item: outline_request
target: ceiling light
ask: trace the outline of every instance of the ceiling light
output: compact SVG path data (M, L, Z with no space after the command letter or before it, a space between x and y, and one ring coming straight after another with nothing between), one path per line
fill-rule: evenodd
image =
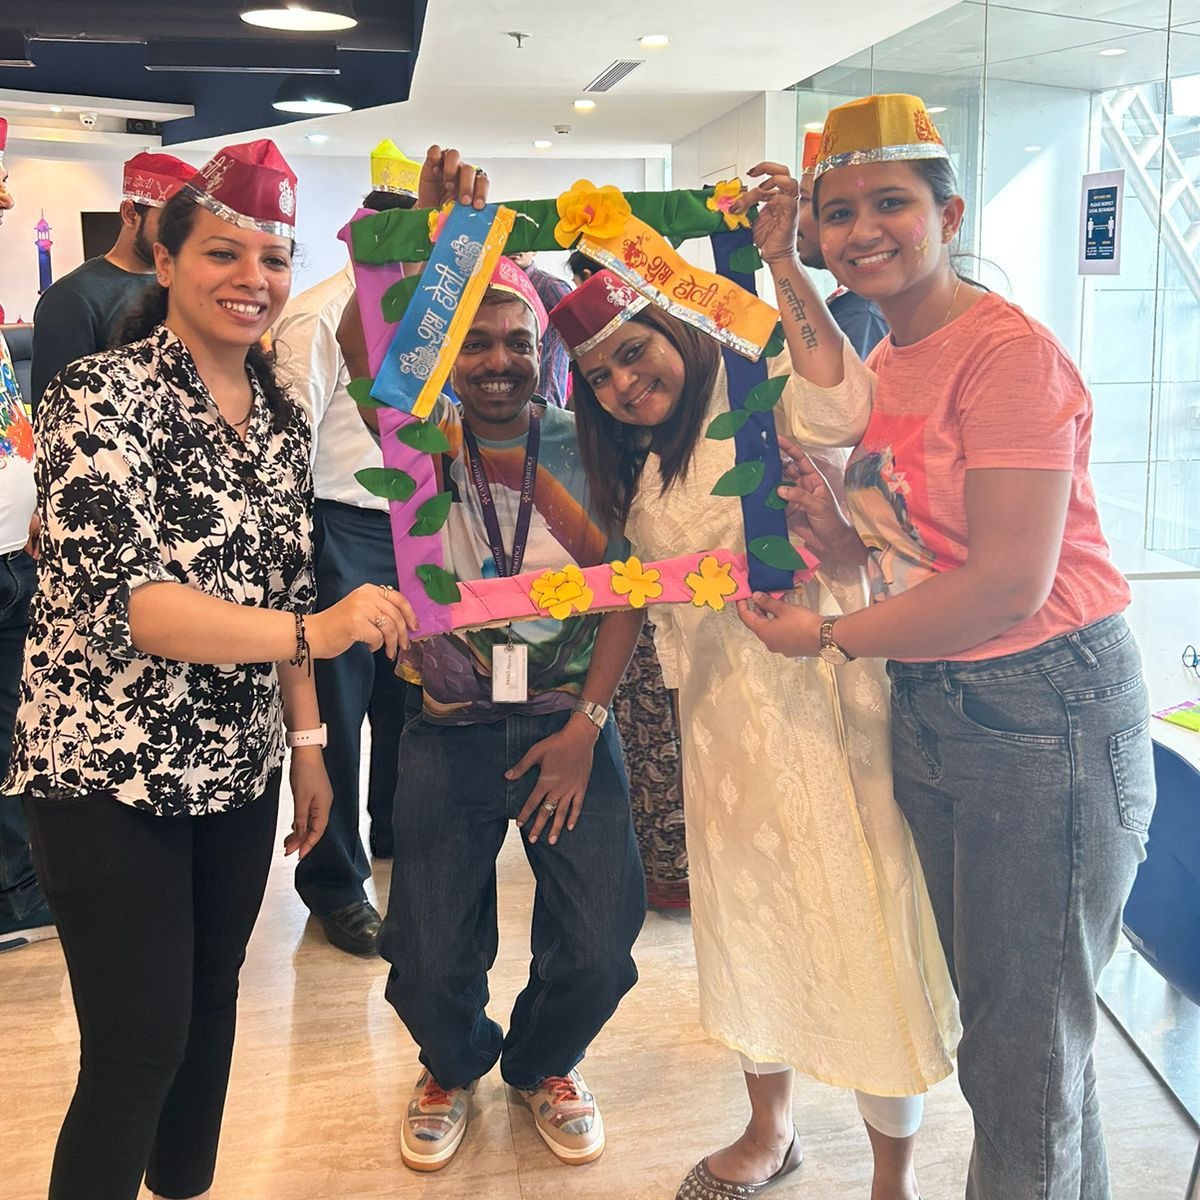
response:
M533 142L534 148L541 150L549 149L553 145L552 141L545 139L538 139Z
M596 101L588 99L576 99L573 103L574 110L582 112L590 112L596 108Z
M823 122L810 122L805 124L804 129L809 132L819 132L823 131L824 126Z
M927 106L926 111L931 114L939 114L947 111L947 107L940 105L935 105L931 106Z
M329 135L324 133L315 132L305 135L305 140L312 144L317 145L326 143L329 139Z
M1128 52L1125 48L1115 47L1099 50L1100 56L1111 57L1115 57L1124 55Z
M1023 148L1026 153L1033 153L1038 152L1043 148L1039 145L1028 145Z
M355 27L358 23L349 0L251 0L239 13L244 23L272 29L309 32L346 30Z
M638 39L640 44L646 48L662 48L669 44L671 39L668 35L662 34L651 34L642 36Z
M53 114L60 114L64 111L62 106L58 105L49 105L49 111Z
M313 116L347 112L353 109L337 81L328 77L292 75L284 80L277 91L273 106L277 111Z

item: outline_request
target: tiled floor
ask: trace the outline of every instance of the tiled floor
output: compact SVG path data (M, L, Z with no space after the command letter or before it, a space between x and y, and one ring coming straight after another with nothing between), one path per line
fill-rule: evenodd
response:
M603 1105L609 1146L602 1160L581 1168L564 1168L549 1158L524 1107L514 1106L495 1071L477 1090L472 1124L457 1159L437 1176L411 1174L399 1161L397 1121L417 1071L414 1046L383 997L384 963L351 959L326 945L291 890L291 862L278 857L243 975L239 1033L214 1200L355 1200L372 1197L434 1197L438 1200L550 1200L564 1194L578 1200L669 1200L690 1163L741 1129L745 1096L730 1053L706 1041L696 1020L694 965L687 914L651 914L636 951L642 977L587 1058L584 1075ZM51 941L0 958L0 1200L38 1200L43 1197L55 1135L71 1090L78 1045L59 944ZM1192 1129L1106 1020L1101 1031L1099 1066L1117 1200L1182 1200L1195 1146ZM799 1079L795 1115L806 1146L806 1162L792 1183L772 1194L799 1200L868 1200L870 1169L865 1136L849 1095ZM917 1155L925 1200L960 1197L970 1141L969 1114L952 1079L932 1092ZM492 976L493 1014L506 1014L527 970L531 880L519 847L510 836L501 863L501 952ZM376 893L386 893L386 863L375 874Z

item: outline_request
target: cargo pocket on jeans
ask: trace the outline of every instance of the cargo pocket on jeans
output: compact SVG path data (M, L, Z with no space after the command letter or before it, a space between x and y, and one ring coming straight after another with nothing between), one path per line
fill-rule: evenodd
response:
M1156 796L1152 744L1148 733L1149 717L1130 729L1109 736L1110 755L1122 825L1131 831L1143 834L1148 833Z

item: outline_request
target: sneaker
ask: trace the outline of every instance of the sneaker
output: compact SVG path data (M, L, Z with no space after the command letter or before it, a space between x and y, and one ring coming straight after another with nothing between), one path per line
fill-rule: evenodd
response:
M537 1131L551 1151L560 1161L572 1165L580 1165L599 1158L605 1147L604 1125L599 1108L577 1070L573 1070L567 1077L548 1076L533 1090L516 1089L533 1114Z
M475 1087L474 1083L462 1088L443 1089L429 1071L425 1069L417 1082L402 1125L401 1146L402 1161L411 1169L428 1172L440 1170L450 1162L460 1145L468 1125L468 1100Z
M37 942L55 939L59 936L56 926L52 924L33 927L0 934L0 953L21 948Z

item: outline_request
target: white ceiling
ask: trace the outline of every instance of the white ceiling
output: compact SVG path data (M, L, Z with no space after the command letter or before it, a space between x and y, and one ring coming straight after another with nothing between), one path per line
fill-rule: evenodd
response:
M435 141L483 158L536 156L532 141L546 137L555 143L546 155L575 158L653 158L666 156L670 145L758 92L779 90L954 4L954 0L915 0L901 7L886 0L860 0L842 7L797 0L756 0L751 6L729 0L615 0L435 0L430 5L409 102L266 130L286 152L364 155L383 137L391 137L414 157ZM576 113L571 106L586 84L618 58L647 60L609 93L594 95L598 107L591 113ZM673 40L664 50L645 50L636 39L647 33L667 33ZM308 131L328 132L330 141L317 148L303 140ZM531 35L520 50L506 33L512 29ZM199 151L216 146L220 138L188 144ZM558 123L573 126L568 136L554 134Z

